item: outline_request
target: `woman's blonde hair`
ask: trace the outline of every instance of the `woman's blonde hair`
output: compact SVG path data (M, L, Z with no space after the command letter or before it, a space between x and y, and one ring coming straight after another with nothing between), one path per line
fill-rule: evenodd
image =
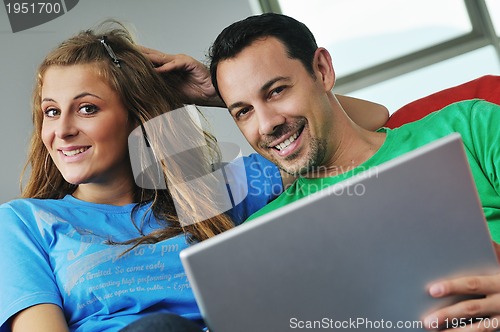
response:
M66 40L49 53L38 68L33 95L32 115L34 126L25 172L31 166L30 174L21 196L28 198L59 199L75 190L76 186L67 182L56 167L42 141L41 134L43 115L41 108L41 95L44 75L50 66L93 65L101 77L116 91L129 114L129 118L142 128L149 121L159 116L183 106L180 93L176 88L183 81L182 73L172 73L162 76L155 71L153 65L138 49L129 32L121 23L114 21L106 21L95 30L84 31ZM165 161L156 165L162 172L163 184L153 189L147 189L137 186L134 194L137 207L151 202L151 210L157 219L164 223L164 227L149 234L141 234L138 238L125 242L130 244L153 243L184 233L192 240L202 241L234 226L231 221L225 214L219 214L213 206L214 192L209 185L198 184L196 199L180 185L167 189L166 179L176 179L184 173L175 167L166 167ZM207 168L217 163L220 156L214 137L203 131L206 143L196 156L204 158ZM203 211L208 217L204 221L187 224L181 223L175 205L184 211ZM147 144L162 152L168 143L163 139L161 130L147 132ZM173 136L185 134L175 132L176 124L167 126ZM110 55L109 48L115 53ZM139 231L143 228L136 224Z

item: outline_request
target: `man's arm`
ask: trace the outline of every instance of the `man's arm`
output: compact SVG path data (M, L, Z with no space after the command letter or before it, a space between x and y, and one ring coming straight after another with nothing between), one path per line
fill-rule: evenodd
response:
M485 296L479 298L462 301L450 306L445 307L430 314L424 319L424 327L428 329L437 327L430 324L437 322L439 323L439 328L445 331L457 330L465 332L472 331L497 331L500 326L500 275L497 274L489 276L474 276L450 279L434 283L430 286L429 291L430 295L436 298L441 298L454 295L472 295ZM500 251L498 244L494 243L497 256ZM471 324L474 320L476 318L475 322Z
M225 107L224 103L217 94L212 84L209 72L205 65L190 56L183 54L178 54L174 55L161 52L157 50L141 46L138 48L154 65L157 72L161 74L173 71L181 71L187 73L186 80L183 85L179 86L179 90L183 95L185 104L195 104L203 106Z
M179 88L184 97L186 104L195 104L203 106L227 107L217 94L212 84L209 72L205 65L190 56L183 54L178 54L174 55L161 52L157 50L141 46L140 49L143 53L154 65L157 72L164 73L174 71L182 71L188 73L185 83ZM365 100L341 95L336 95L340 103L350 118L359 125L364 128L370 130L375 130L381 127L385 124L389 117L387 108L382 105ZM280 171L282 179L283 185L285 189L295 181L296 177Z
M500 222L500 143L500 133L494 123L500 123L500 106L485 101L478 100L471 102L460 103L460 106L473 107L466 114L467 121L463 120L461 125L456 125L467 149L472 155L470 162L479 165L479 172L485 176L485 181L479 182L475 179L485 215L493 241L493 245L497 258L500 264L500 247L497 242L500 238L496 224ZM492 275L477 275L441 280L430 285L429 290L430 295L437 298L442 298L454 295L476 295L477 298L464 300L437 310L427 316L426 322L438 321L444 330L451 329L452 322L459 323L456 331L497 331L500 327L500 272Z
M190 56L182 54L173 55L165 53L152 49L144 47L139 48L147 58L155 65L155 69L160 73L175 71L182 71L188 73L185 84L179 87L180 91L183 93L186 104L195 104L205 106L225 107L224 103L217 94L212 84L209 72L205 65ZM375 130L383 126L389 117L387 108L382 105L365 100L355 98L341 95L336 95L341 105L352 120L362 127L369 130Z

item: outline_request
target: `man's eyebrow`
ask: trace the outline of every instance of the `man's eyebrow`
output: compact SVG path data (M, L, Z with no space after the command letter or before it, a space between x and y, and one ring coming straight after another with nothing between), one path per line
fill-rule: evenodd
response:
M83 92L74 97L73 100L76 100L82 98L86 96L91 96L102 100L102 98L94 94L87 92ZM51 98L45 98L41 101L44 102L55 102L55 100Z
M260 89L261 92L265 92L266 91L277 82L282 81L288 81L291 79L290 78L282 76L278 76L266 82ZM232 109L245 105L245 103L240 101L232 104L227 107L229 111L230 113Z
M231 112L234 108L236 108L240 107L246 104L242 102L236 102L232 104L227 107L230 114Z
M265 92L266 91L277 82L280 81L289 81L290 79L290 78L282 76L278 76L270 80L263 85L260 89L261 92Z

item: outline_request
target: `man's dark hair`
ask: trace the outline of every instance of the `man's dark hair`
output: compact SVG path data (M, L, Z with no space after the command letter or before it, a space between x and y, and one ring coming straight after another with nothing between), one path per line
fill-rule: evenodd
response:
M287 51L288 55L291 59L298 59L303 64L307 71L313 75L312 63L315 51L318 47L315 39L313 35L306 25L288 16L274 13L266 13L259 15L255 15L234 23L224 29L218 36L212 45L209 52L210 67L210 71L212 82L220 97L220 93L216 77L217 69L220 62L234 57L245 48L258 39L263 39L267 37L275 37L283 43Z

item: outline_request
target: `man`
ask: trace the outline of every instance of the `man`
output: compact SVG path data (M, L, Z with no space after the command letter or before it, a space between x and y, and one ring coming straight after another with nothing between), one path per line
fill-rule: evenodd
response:
M228 27L218 36L211 49L211 75L213 84L228 108L237 125L254 149L286 172L299 177L287 191L253 216L253 218L308 195L321 188L338 182L452 132L459 132L462 136L492 237L495 241L500 241L500 186L498 165L500 161L500 131L490 128L492 123L500 123L500 107L483 101L467 101L452 105L424 119L394 130L383 128L376 132L370 132L358 126L347 117L341 105L331 91L335 82L335 74L328 51L317 46L312 34L305 25L287 16L275 14L262 14L237 22ZM431 285L429 291L432 296L442 297L454 294L470 294L485 295L480 299L463 301L430 314L425 320L427 324L438 319L443 328L451 328L450 322L453 318L488 317L496 320L500 319L500 275L490 276L479 276L446 280ZM468 325L462 331L486 329L481 323L467 320Z
M183 72L183 79L178 86L178 91L186 103L207 106L226 107L224 103L217 94L211 82L210 74L203 64L191 57L183 54L168 54L149 48L141 47L141 51L154 64L157 71L162 74L166 74L165 79L170 79L169 72ZM259 209L279 194L294 181L296 177L283 171L278 170L275 165L264 159L259 155L255 153L243 158L248 182L248 194L243 202L230 211L230 215L237 224L246 219L254 211ZM367 130L374 131L386 123L388 119L388 111L385 106L365 100L342 95L335 95L351 120Z

